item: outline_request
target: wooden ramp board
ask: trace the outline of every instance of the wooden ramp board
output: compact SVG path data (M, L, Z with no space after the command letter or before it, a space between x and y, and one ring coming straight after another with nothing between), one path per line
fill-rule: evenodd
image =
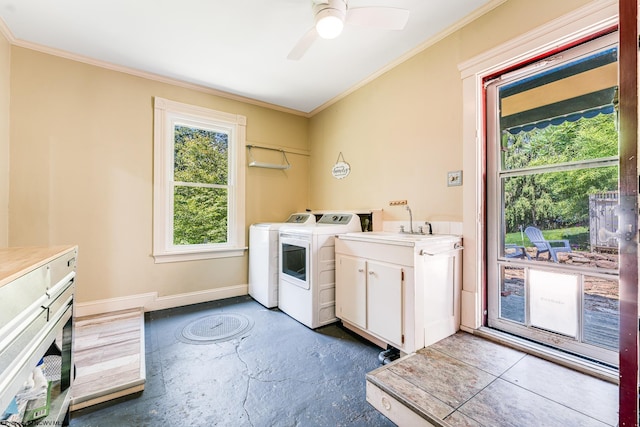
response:
M76 375L73 385L72 397L70 409L73 411L144 390L145 374L144 313L142 309L134 309L78 318L74 322L74 360Z

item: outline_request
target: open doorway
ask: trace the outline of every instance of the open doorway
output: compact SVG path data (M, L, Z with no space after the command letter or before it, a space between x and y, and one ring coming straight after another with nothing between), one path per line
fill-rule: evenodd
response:
M488 326L613 366L618 366L619 309L618 214L619 163L617 121L618 53L616 33L612 33L543 58L520 69L512 70L489 81L486 86L487 136L487 318Z

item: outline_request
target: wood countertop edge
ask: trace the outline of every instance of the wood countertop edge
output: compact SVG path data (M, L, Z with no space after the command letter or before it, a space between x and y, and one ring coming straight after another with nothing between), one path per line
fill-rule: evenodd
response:
M0 248L0 288L25 274L40 267L70 251L77 250L77 245L61 245L59 246L48 246L18 247Z

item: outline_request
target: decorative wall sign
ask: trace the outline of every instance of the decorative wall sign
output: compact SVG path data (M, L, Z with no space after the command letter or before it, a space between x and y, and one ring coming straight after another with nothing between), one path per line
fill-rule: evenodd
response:
M345 161L342 153L340 152L336 163L332 169L332 174L334 178L338 179L342 179L348 176L350 172L350 165Z

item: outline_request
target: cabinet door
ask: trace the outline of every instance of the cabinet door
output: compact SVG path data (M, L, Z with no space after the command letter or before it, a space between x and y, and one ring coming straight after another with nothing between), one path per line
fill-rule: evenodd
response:
M367 294L368 330L385 340L398 346L403 346L403 308L402 304L403 288L403 269L399 266L371 261L367 262Z
M456 270L457 261L456 257L458 252L453 252L432 256L424 256L424 309L424 321L425 347L455 333L459 327L459 307L460 303L459 274Z
M336 317L349 322L361 328L366 329L367 325L366 320L366 262L362 259L338 254L336 260Z

